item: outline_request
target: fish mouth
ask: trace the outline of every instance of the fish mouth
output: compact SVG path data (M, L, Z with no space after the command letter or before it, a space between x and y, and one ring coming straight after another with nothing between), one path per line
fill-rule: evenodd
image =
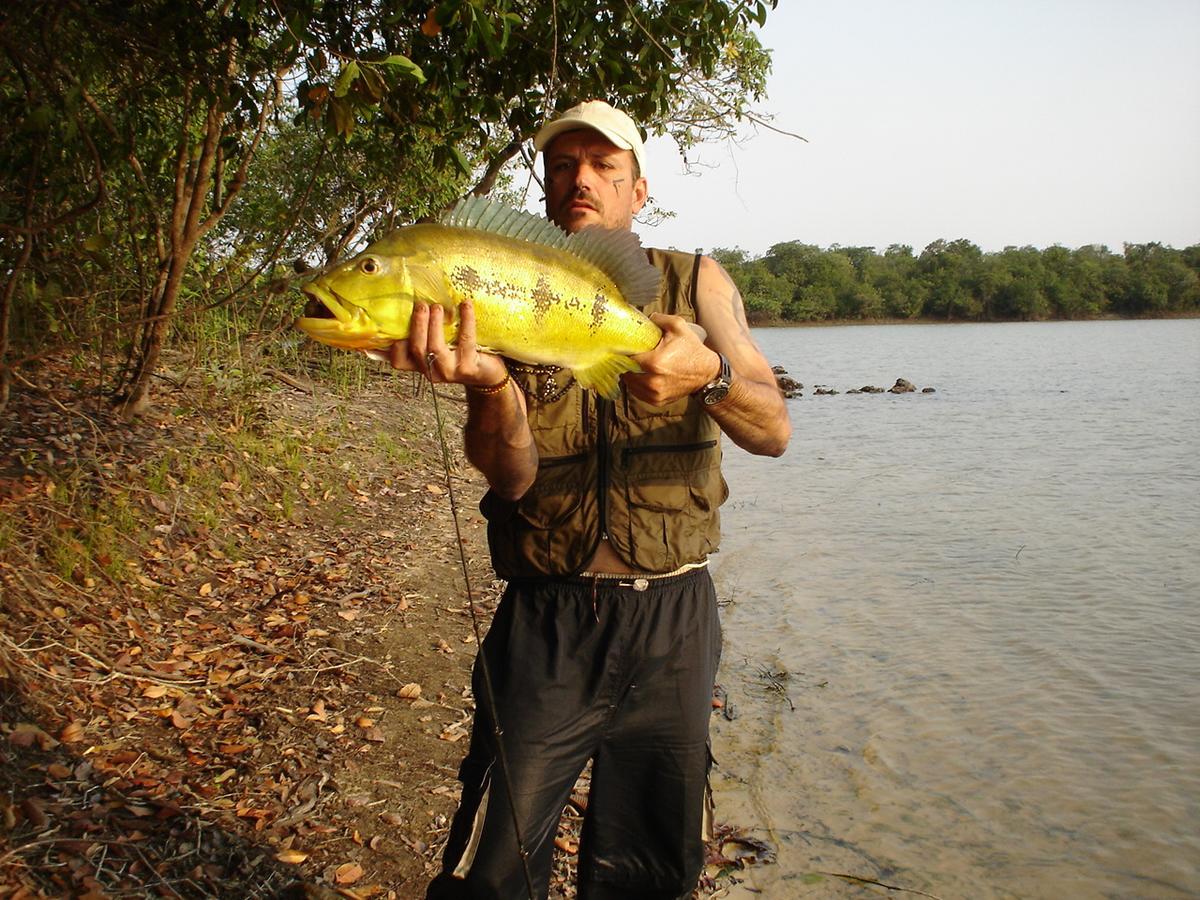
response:
M381 336L377 325L365 310L348 302L333 290L316 282L311 282L300 288L308 299L301 316L295 320L295 326L316 340L334 346L349 349L385 349L393 343L392 339Z
M317 319L334 319L344 325L348 325L354 317L348 304L333 291L314 282L310 282L302 287L302 291L308 299L305 305L302 318Z

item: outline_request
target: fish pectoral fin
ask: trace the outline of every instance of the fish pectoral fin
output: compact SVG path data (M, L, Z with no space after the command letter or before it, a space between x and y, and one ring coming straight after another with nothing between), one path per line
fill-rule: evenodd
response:
M608 399L615 400L620 394L619 376L627 372L641 372L640 366L628 356L612 354L589 366L573 368L572 373L580 385L596 392Z
M456 315L457 305L451 293L449 284L444 274L440 269L424 266L412 266L407 270L411 281L412 296L419 301L440 306L448 312Z

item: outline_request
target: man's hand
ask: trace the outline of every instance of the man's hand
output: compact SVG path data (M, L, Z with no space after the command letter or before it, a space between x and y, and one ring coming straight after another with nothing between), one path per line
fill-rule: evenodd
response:
M659 345L651 351L631 357L643 368L642 373L621 376L630 394L659 407L698 391L716 377L720 369L719 353L726 355L732 370L732 385L726 398L704 409L734 443L753 454L779 456L785 451L792 432L787 408L770 366L751 337L741 296L735 284L715 260L701 257L696 288L696 317L704 337L681 317L659 314L651 317L665 331Z
M459 305L460 326L456 346L452 348L447 344L445 333L445 312L441 306L415 303L411 319L408 340L395 342L389 350L389 361L393 368L420 372L432 381L481 386L495 385L503 381L507 373L504 363L498 356L478 350L476 338L476 321L473 306L469 301Z
M698 329L682 317L656 313L650 317L664 332L659 343L653 350L630 357L641 366L642 372L625 374L622 379L630 393L655 406L662 406L693 393L715 378L720 368L719 355L705 345Z
M532 483L537 471L538 457L526 416L525 398L518 388L506 381L508 374L505 364L499 356L478 350L474 309L469 301L459 305L459 332L455 347L450 348L446 341L444 309L438 305L415 304L407 340L394 343L389 350L389 360L393 368L421 373L432 381L483 387L504 384L502 389L492 392L467 391L467 419L464 431L466 457L484 474L492 488L509 500L519 499Z

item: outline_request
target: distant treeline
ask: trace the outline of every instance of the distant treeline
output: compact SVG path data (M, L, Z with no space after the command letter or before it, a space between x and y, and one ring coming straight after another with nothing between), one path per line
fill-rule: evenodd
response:
M1123 253L1113 253L1105 246L1091 245L1072 250L1062 247L1010 247L988 254L968 240L934 241L917 256L908 245L891 245L881 254L872 247L819 247L798 242L775 244L763 257L753 258L740 249L717 249L712 254L738 283L751 321L817 321L837 319L924 318L983 321L1004 320L1081 319L1103 316L1146 316L1200 313L1200 244L1179 250L1156 243L1125 245Z

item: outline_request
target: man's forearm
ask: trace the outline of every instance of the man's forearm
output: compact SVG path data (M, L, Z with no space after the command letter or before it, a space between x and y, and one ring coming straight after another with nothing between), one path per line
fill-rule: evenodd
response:
M784 400L776 384L767 384L735 376L728 395L722 402L708 408L708 413L735 444L752 454L779 457L785 452L790 438L791 427Z
M493 490L507 499L518 500L533 482L537 472L538 457L526 416L523 400L515 384L509 381L503 390L495 394L482 394L477 391L467 390L468 412L464 442L467 459L484 474Z

